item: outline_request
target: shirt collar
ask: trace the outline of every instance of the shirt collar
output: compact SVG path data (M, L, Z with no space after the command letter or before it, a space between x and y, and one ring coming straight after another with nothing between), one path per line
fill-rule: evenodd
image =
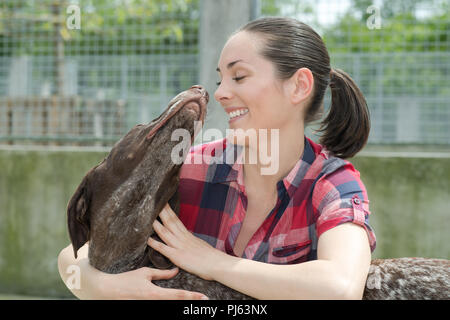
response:
M222 153L216 154L214 158L216 162L213 166L214 174L212 178L212 183L218 183L234 181L238 181L243 184L243 167L242 163L243 153L242 154L243 146L237 145L230 143L226 140L226 144L225 148Z
M238 145L227 142L222 154L215 155L218 161L215 165L214 172L211 183L219 183L235 181L243 188L244 184L243 173L243 165L242 161L243 155L243 147ZM320 152L321 146L316 144L305 136L304 139L304 151L301 157L287 175L276 184L279 185L281 181L290 195L292 195L298 187L312 164L316 158L316 152Z

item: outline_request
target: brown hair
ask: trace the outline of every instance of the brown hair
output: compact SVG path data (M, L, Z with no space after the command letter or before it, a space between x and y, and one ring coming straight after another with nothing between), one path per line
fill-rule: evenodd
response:
M264 17L250 22L235 32L244 31L262 35L263 45L260 54L274 64L277 70L277 75L281 80L289 79L299 68L307 68L312 72L314 79L314 86L313 95L305 116L305 124L320 119L323 114L323 102L326 89L330 84L331 90L331 106L328 114L322 122L319 131L323 133L320 139L320 143L335 156L342 158L352 157L363 148L367 141L370 129L369 112L366 101L361 91L348 74L339 69L331 69L330 64L330 59L325 45L321 37L309 26L295 19L282 17Z

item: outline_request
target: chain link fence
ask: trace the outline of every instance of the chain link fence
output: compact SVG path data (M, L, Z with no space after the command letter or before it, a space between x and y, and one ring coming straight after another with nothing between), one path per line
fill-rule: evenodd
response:
M377 144L395 144L450 145L450 2L438 0L403 0L399 1L343 0L262 0L261 15L279 14L295 18L310 25L323 37L329 51L332 67L342 69L351 75L363 92L369 105L372 128L368 143ZM325 107L330 105L330 93L327 92Z
M198 72L197 66L199 9L198 1L138 0L90 0L70 1L38 0L0 0L0 143L28 144L32 143L93 145L110 145L137 123L148 122L160 114L172 96L197 82Z
M172 96L198 82L200 0L58 0L0 0L0 144L111 145L137 123L148 122L160 113ZM365 94L371 113L372 127L369 144L417 144L450 145L450 10L448 1L432 0L389 1L345 0L258 0L259 15L278 15L294 17L310 25L323 36L329 50L333 67L341 68L350 74ZM330 105L328 92L325 105Z

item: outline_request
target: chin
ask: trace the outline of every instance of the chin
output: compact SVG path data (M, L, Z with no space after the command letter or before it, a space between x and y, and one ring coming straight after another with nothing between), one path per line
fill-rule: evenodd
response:
M241 128L237 127L230 127L229 130L233 130L235 131L230 131L228 132L226 137L227 141L233 144L247 147L250 145L250 141L253 140L253 143L257 143L257 129L252 128L248 129Z
M230 134L226 136L227 143L231 143L237 145L245 146L247 145L245 137L242 137L231 134Z

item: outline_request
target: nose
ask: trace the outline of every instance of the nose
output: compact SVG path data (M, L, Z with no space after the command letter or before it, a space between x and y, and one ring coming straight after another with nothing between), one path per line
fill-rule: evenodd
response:
M214 98L217 99L215 100L222 104L227 100L228 100L231 98L231 94L229 90L226 90L226 89L223 83L221 83L216 90L214 94Z
M205 89L200 85L194 85L190 88L194 89L198 89L203 90Z
M192 89L197 89L202 96L204 96L207 102L209 101L209 95L205 88L200 85L195 85L190 88Z

